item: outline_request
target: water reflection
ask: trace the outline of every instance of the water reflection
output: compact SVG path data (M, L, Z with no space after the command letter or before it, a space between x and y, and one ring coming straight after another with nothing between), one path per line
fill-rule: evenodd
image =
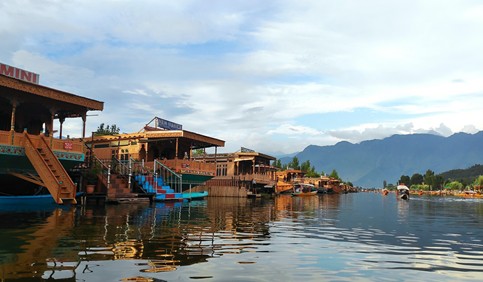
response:
M326 195L302 198L286 196L257 199L231 198L216 198L188 203L159 203L148 205L79 206L75 208L22 212L0 211L0 241L1 277L11 281L30 278L62 280L109 281L129 280L146 281L209 279L234 281L283 279L288 280L349 280L352 276L364 280L381 279L381 269L397 275L397 280L411 279L415 273L423 280L470 280L483 276L483 201L449 198L414 197L409 201L399 201L394 197L384 197L369 193L342 195Z

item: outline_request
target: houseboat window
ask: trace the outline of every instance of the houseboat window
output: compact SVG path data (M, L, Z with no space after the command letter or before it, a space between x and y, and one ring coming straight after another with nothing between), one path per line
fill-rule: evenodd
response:
M111 150L111 158L113 159L117 159L118 154L118 150Z
M96 144L95 143L94 148L108 148L109 146L109 144Z
M226 176L227 174L227 165L225 164L220 164L218 165L217 166L217 176Z

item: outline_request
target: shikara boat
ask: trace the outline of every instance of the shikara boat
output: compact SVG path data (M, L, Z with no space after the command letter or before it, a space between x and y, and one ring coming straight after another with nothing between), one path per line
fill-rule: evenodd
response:
M406 186L402 184L401 184L397 186L397 194L398 198L405 200L409 200L409 188Z
M314 185L310 184L300 183L298 183L294 185L294 189L291 195L294 196L310 196L317 195L318 192Z

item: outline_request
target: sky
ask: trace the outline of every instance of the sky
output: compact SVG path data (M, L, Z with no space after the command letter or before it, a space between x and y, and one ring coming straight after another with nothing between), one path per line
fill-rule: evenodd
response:
M0 0L0 62L40 74L40 84L53 88L104 102L104 111L88 112L87 132L95 131L100 124L116 124L122 132L137 132L156 116L183 125L183 129L223 140L226 146L217 152L234 152L244 147L275 156L301 151L309 145L333 145L341 141L358 143L364 140L381 139L395 134L432 133L448 136L457 132L476 133L483 128L482 108L483 102L483 2L478 0L292 0L198 0L130 0ZM76 119L64 122L63 132L73 137L82 135L82 120Z

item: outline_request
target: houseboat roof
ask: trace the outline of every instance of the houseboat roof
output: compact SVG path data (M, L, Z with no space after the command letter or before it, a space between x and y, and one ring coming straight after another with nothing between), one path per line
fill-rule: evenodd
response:
M58 113L65 117L79 117L86 112L92 110L103 110L104 103L99 101L83 97L66 92L54 89L37 84L27 82L19 79L13 78L0 74L0 91L3 97L11 100L24 101L29 101L52 105L56 107Z
M100 143L116 141L121 140L128 140L137 139L141 142L147 142L180 138L188 139L193 141L192 145L194 149L211 147L215 146L220 147L224 147L225 141L196 133L190 131L182 130L150 130L136 133L109 135L96 136L89 138L86 141L89 143Z
M235 162L250 160L252 160L256 158L256 157L263 158L269 160L276 160L276 158L272 156L265 154L257 152L251 151L253 152L244 152L236 151L238 152L231 153L227 153L209 154L205 155L201 158L215 158L219 160L222 159L230 159Z

